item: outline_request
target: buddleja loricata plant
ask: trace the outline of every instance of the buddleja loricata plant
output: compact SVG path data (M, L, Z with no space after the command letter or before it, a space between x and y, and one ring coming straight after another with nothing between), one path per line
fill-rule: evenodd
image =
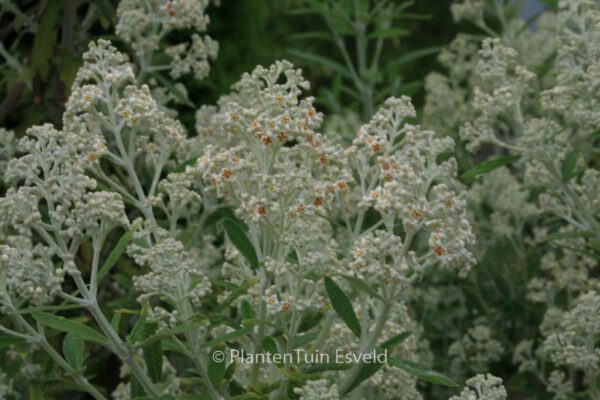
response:
M416 114L408 98L389 98L346 149L331 145L318 131L322 116L301 93L309 88L301 73L284 60L246 75L216 107L203 107L198 114L199 139L187 139L183 126L162 111L147 85L140 85L126 56L104 39L90 44L72 89L60 131L49 125L32 127L19 143L17 157L8 162L4 179L11 186L0 200L0 304L7 323L0 326L2 333L30 346L29 351L43 350L80 388L100 400L109 395L91 383L85 357L106 350L121 361L123 381L114 394L115 398L226 398L240 396L259 398L418 398L414 377L453 387L453 381L416 363L414 341L409 338L412 324L402 300L402 291L420 278L424 270L437 266L466 273L475 261L468 248L475 242L466 214L463 186L456 181L456 163L451 159L437 161L454 143L409 122ZM110 272L126 250L138 266L132 283L139 305L129 305L137 317L121 328L124 310L111 309L106 290L120 286ZM237 360L233 354L313 354L318 351L333 356L389 353L387 362L322 363L299 358L274 363ZM208 221L229 214L218 223L227 232L224 240L215 239ZM116 244L109 239L117 229L126 232ZM62 351L53 344L56 332L61 332ZM87 314L93 322L86 324L79 319ZM219 351L226 359L214 358Z
M187 96L187 89L181 83L173 84L162 74L167 72L172 79L179 79L189 74L198 80L204 79L210 71L209 61L214 60L218 52L218 42L207 35L199 36L206 30L210 20L206 10L210 3L209 0L194 1L188 0L151 1L137 0L125 0L119 2L116 12L118 20L115 29L117 36L121 39L132 49L137 69L136 79L139 84L146 83L152 88L153 96L163 105L169 103L182 104L193 107ZM213 2L219 4L218 0Z
M239 283L258 275L257 285L240 301L247 301L248 315L273 321L275 327L259 326L256 338L247 351L260 351L265 344L261 342L278 330L286 332L284 349L289 352L307 339L299 336L303 316L317 312L326 301L318 286L320 277L325 274L338 276L358 288L356 292L360 306L358 317L336 283L329 276L325 280L327 293L347 326L335 325L333 311L326 314L324 323L317 328L315 348L323 350L328 341L338 346L342 343L361 352L370 351L390 333L384 329L403 286L417 279L423 269L438 262L447 268L468 268L474 260L466 248L473 240L468 222L464 218L464 200L452 190L455 165L451 160L437 164L435 156L452 146L452 141L436 139L434 133L406 123L405 119L415 115L408 98L389 99L368 125L362 127L352 145L345 150L329 145L326 138L316 132L321 116L312 106L312 98L299 99L300 91L308 85L289 63L280 62L267 69L259 67L235 86L236 92L222 99L217 109L203 107L198 114L200 133L206 136L207 147L196 168L209 186L234 207L244 226L226 220L229 234L247 229L249 242L237 243L244 257L233 253L228 256L227 270ZM366 374L359 365L330 382L344 395ZM420 255L411 249L414 239L425 232L429 239L428 249ZM254 387L259 376L266 376L260 365L254 365L246 377L239 377ZM364 217L371 206L380 216L368 225ZM290 378L286 377L278 392L283 394ZM341 220L332 226L328 220Z
M518 365L520 373L535 376L557 400L581 396L598 397L598 357L596 321L586 310L596 307L599 225L598 159L597 154L598 131L596 91L597 45L599 10L596 1L559 1L557 13L547 11L541 16L534 32L524 28L524 22L510 16L510 5L501 2L466 1L455 4L453 11L458 19L467 19L486 33L486 37L460 35L441 56L440 60L448 67L448 75L433 74L428 80L429 95L425 111L430 125L459 133L468 151L482 155L501 154L477 166L463 176L466 181L499 166L512 163L512 169L498 169L473 185L470 198L475 206L475 228L480 237L490 231L497 240L508 240L516 251L521 270L531 268L525 263L534 257L541 271L535 278L528 277L527 300L544 306L546 312L538 330L518 338L523 341L514 350L513 362ZM523 237L522 228L532 227L533 237ZM460 107L461 112L442 112ZM491 240L483 254L495 244ZM488 310L488 316L502 311Z

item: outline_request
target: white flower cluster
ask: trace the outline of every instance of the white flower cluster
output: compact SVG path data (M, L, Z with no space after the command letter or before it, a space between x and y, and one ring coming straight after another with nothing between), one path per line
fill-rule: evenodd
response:
M456 164L453 158L438 164L436 158L453 147L452 138L437 138L433 132L405 123L405 119L416 115L408 97L388 99L382 109L375 114L370 123L362 127L352 145L346 151L350 165L357 171L362 199L358 207L374 207L380 214L388 231L401 222L406 232L411 235L423 228L430 232L429 242L432 252L444 268L460 268L465 272L475 263L469 248L475 241L466 217L465 199L448 185L456 186ZM360 253L363 249L357 249L354 253Z
M451 344L448 351L448 355L452 358L453 369L459 371L465 368L472 372L487 370L492 362L499 361L503 354L504 350L500 342L493 338L491 330L486 325L476 325L468 330L459 340Z
M482 179L471 186L468 196L469 208L475 212L477 217L475 221L478 231L490 231L495 235L489 240L494 240L498 237L509 237L518 235L525 223L533 219L538 213L536 206L530 202L530 193L507 168L503 167L484 175ZM490 216L486 216L484 210L487 208L492 210Z
M600 226L595 215L598 210L597 200L587 204L585 200L598 198L598 189L587 189L583 197L579 188L597 180L598 171L590 167L580 179L566 179L561 175L568 156L600 126L595 117L600 106L593 98L598 79L595 72L599 67L592 61L600 51L593 38L600 35L597 22L600 18L600 9L592 2L573 0L561 2L556 20L559 29L551 31L544 26L534 34L515 37L514 28L507 26L503 36L484 39L478 52L471 54L471 58L461 57L474 75L467 83L473 94L460 89L456 94L462 101L467 96L476 114L466 114L460 129L461 136L467 143L467 149L474 151L486 142L523 155L525 183L546 188L547 192L540 195L539 200L542 209L558 215L583 230L594 231ZM543 37L547 37L548 46L557 53L556 59L550 61L548 76L538 76L531 71L540 69L540 63L527 62L530 45ZM436 112L441 108L431 101L429 111ZM575 155L575 165L581 163L580 156ZM558 192L553 192L550 188L559 186ZM432 85L432 94L437 91Z
M0 245L0 310L8 310L13 311L29 304L36 306L44 305L52 301L61 290L64 274L62 268L55 269L52 258L53 254L51 249L40 244L34 246L29 238L22 236L10 236L3 239Z
M90 43L89 50L84 55L84 65L78 72L63 118L64 130L75 133L79 141L85 143L88 147L87 159L97 166L100 158L106 156L110 161L123 165L125 158L135 158L139 155L144 155L148 166L159 171L168 161L170 156L185 139L184 127L177 121L167 116L159 107L145 84L139 87L135 84L135 76L126 56L119 52L106 40Z
M390 98L369 124L362 126L352 144L344 151L318 132L323 117L313 106L313 97L301 98L302 91L309 87L299 71L286 61L279 61L268 68L258 67L233 86L234 92L220 99L217 107L202 107L197 114L196 127L200 137L198 143L205 146L196 165L188 168L187 173L201 175L204 183L218 196L234 207L259 261L258 271L253 270L245 256L231 245L227 246L223 273L237 285L256 282L234 302L240 307L252 306L259 317L283 322L288 337L295 337L301 312L322 309L327 303L317 279L329 271L350 275L381 291L386 301L396 301L398 284L414 281L425 266L438 263L445 267L467 271L475 260L468 249L475 241L466 217L463 190L456 180L456 164L453 159L437 163L437 157L453 147L452 139L438 139L433 132L408 124L405 120L416 115L409 98ZM366 330L366 336L378 341L384 333L396 332L392 323L397 307L382 312L379 300L359 292L361 303L356 310ZM340 322L333 322L327 345L356 346L349 329ZM411 248L412 238L424 231L431 248L422 263ZM405 387L415 379L408 376L396 379L396 371L383 371L380 379ZM382 220L371 227L362 226L368 209L376 211ZM327 218L343 220L347 230L333 229ZM247 367L235 375L242 382L251 378ZM226 290L219 297L225 301L232 293ZM408 316L404 313L399 319L406 323ZM393 398L395 391L391 390L384 395Z
M204 127L200 134L212 132L217 137L222 135L229 138L229 146L208 145L197 166L207 184L236 207L236 214L249 224L268 227L279 240L285 240L292 231L301 232L308 220L317 221L315 215L325 213L334 195L346 188L339 150L328 144L320 134L315 132L323 117L312 107L313 98L299 99L302 89L309 85L288 62L282 61L273 65L268 69L258 67L250 74L245 74L234 87L235 93L221 99L219 109L208 119L203 115L211 128Z
M530 301L545 304L551 304L555 302L555 299L565 293L570 293L574 295L599 287L599 283L597 279L593 277L594 271L597 261L592 257L580 254L576 252L566 251L561 254L554 252L549 252L543 255L540 261L540 268L543 275L532 278L528 284L528 291L527 296ZM572 238L567 242L571 245L585 247L585 241L577 238ZM562 233L568 233L570 230L563 230Z
M489 257L507 242L514 250L515 258L536 259L535 276L527 276L527 299L546 309L538 330L542 338L527 336L513 351L513 361L520 371L536 377L557 400L583 396L597 397L597 350L594 345L592 308L597 307L595 294L599 288L597 276L597 240L600 234L598 198L600 198L596 149L599 105L597 100L600 9L597 2L585 0L561 0L556 11L548 10L538 19L533 29L510 13L513 9L509 2L492 2L465 0L453 4L454 17L471 21L484 35L460 34L448 48L441 52L439 59L447 70L447 75L435 73L426 79L427 96L424 111L425 124L456 138L457 131L465 150L459 149L459 160L470 162L467 152L476 153L475 158L510 154L520 156L520 160L488 173L472 185L469 195L469 204L478 237L490 237L480 241L479 252ZM516 270L508 259L499 261L507 275ZM574 373L582 374L579 383L571 379ZM458 342L453 345L456 354L459 347Z
M308 381L304 386L294 389L294 393L299 396L299 399L304 400L330 400L338 397L338 388L336 384L331 384L328 380L324 379L319 379L317 380Z
M17 393L14 388L14 383L13 379L8 378L6 374L4 372L0 371L0 397L5 398L11 398L11 396L17 396Z
M483 23L483 19L484 15L485 7L484 1L480 0L466 0L462 2L454 2L451 7L451 10L455 21L460 21L464 19L470 20L475 22L479 24Z
M188 300L196 306L200 306L203 297L211 293L212 289L203 269L199 267L190 254L186 252L181 242L168 237L165 231L165 237L149 248L138 245L131 245L128 250L139 266L149 265L149 271L145 274L134 277L134 286L136 290L142 293L138 299L140 303L145 303L149 298L156 297L166 299L175 304L181 304L183 300ZM145 232L140 232L140 238L147 236Z
M597 311L600 307L600 295L593 291L581 295L576 301L573 308L561 315L556 332L547 337L543 345L543 349L550 357L555 364L563 366L570 366L588 372L588 379L593 379L597 370L600 359L600 349L596 344L600 334L600 318Z
M97 182L85 174L84 169L90 162L80 144L81 140L74 134L67 131L59 131L47 124L28 129L27 135L19 143L19 149L26 154L9 162L5 175L6 182L23 184L16 189L10 187L5 197L0 199L1 218L0 227L10 227L25 235L30 235L32 231L50 231L59 242L86 237L90 237L98 232L106 232L116 226L127 226L128 222L120 196L114 192L94 191ZM48 208L47 216L40 211L41 202Z
M171 76L176 79L186 74L192 73L196 79L201 80L209 74L209 60L214 60L218 52L218 43L207 36L201 36L194 32L189 41L165 47L164 52L171 60L169 66L155 65L155 56L161 48L166 37L172 32L177 30L192 29L196 32L205 32L210 19L205 13L210 0L124 0L119 3L117 11L118 22L116 28L116 33L132 47L140 64L142 74L164 69L168 69Z
M502 379L496 377L489 374L486 375L477 375L467 380L466 383L468 387L464 388L460 395L451 397L450 400L507 400L507 394L506 390L502 384Z

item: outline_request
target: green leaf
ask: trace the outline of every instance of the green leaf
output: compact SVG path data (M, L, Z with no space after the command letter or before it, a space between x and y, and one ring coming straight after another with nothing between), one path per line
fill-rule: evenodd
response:
M319 335L319 331L314 331L312 332L297 336L294 341L294 348L299 348L317 339Z
M258 268L259 264L257 255L254 246L247 236L244 230L240 225L230 218L225 218L223 222L225 229L230 240L250 264L254 269Z
M580 150L576 148L567 154L561 165L561 174L564 181L568 181L570 179L575 175L574 173L580 153Z
M61 304L63 305L51 306L43 306L32 308L34 307L30 307L16 311L15 314L29 314L33 312L40 311L51 311L49 312L57 311L61 311L81 308L80 304Z
M359 370L354 379L348 388L344 391L343 395L344 395L350 392L358 386L364 381L369 378L379 370L383 365L382 363L374 362L367 363L362 363Z
M209 379L214 387L220 388L223 380L225 376L226 365L225 358L220 362L215 361L215 359L211 354L216 350L213 349L209 358L209 363L207 368L207 372Z
M203 347L211 347L225 342L234 340L245 335L253 329L250 327L246 327L220 336L206 342Z
M263 396L253 393L248 393L246 394L237 395L232 397L231 396L231 400L266 400L267 398Z
M159 81L159 83L172 93L174 96L180 103L192 108L195 108L195 105L189 100L185 94L181 92L178 88L160 74L155 72L151 75Z
M162 381L162 353L161 340L156 341L142 347L144 359L146 364L149 376L154 383L158 383ZM143 336L144 338L152 336L157 330L157 323L146 323L144 329Z
M301 32L303 33L292 34L291 37L292 40L318 40L333 41L333 38L328 34L321 32Z
M401 28L387 28L389 29L385 29L379 30L368 35L368 38L384 38L382 39L397 37L404 37L410 35L411 32L409 30Z
M463 182L468 182L477 176L491 171L500 167L511 163L517 161L522 157L519 155L509 155L490 159L470 169L461 175L460 178Z
M368 294L372 297L383 300L381 296L367 284L361 280L355 277L348 275L341 275L351 286L357 290L362 291Z
M6 336L2 335L1 337L0 335L0 349L6 348L12 346L18 346L20 347L24 345L28 345L26 341L20 338L12 336Z
M133 399L138 399L138 400L142 399L146 400L147 399L152 399L146 396L145 397L145 392L143 388L137 379L133 376L131 377L130 390L130 397Z
M35 384L31 384L28 388L28 400L43 400L47 399L45 397L43 388L37 383L33 383Z
M301 318L298 330L299 333L305 332L315 327L319 324L325 314L321 311L308 309L303 314Z
M76 369L80 368L83 364L85 355L85 344L84 340L76 335L70 333L65 336L63 343L63 352L67 361L72 367Z
M600 240L590 240L588 243L588 247L589 247L594 250L598 252L600 252Z
M243 300L240 307L240 312L242 319L252 319L256 318L256 314L253 309L249 302L247 300Z
M157 342L180 334L184 334L188 332L192 331L198 327L202 322L207 319L203 316L196 316L190 320L183 323L167 329L161 331L157 334L148 337L136 343L136 348L142 348L150 345Z
M98 332L92 328L79 322L50 314L36 311L31 313L33 317L42 324L56 330L69 333L87 341L97 343L110 348L110 344L108 340Z
M329 277L325 277L324 280L327 293L333 307L336 312L346 324L351 331L359 338L361 335L361 326L350 301L338 285Z
M130 333L126 336L127 341L131 343L135 343L143 339L142 335L145 329L146 321L147 316L145 310L143 310L138 319L134 325Z
M120 322L122 317L122 311L118 310L119 311L115 311L113 316L111 320L111 325L113 329L117 332L119 331Z
M432 47L419 49L411 52L405 53L394 61L396 65L402 65L418 59L424 57L432 55L439 53L442 48L440 45L436 47Z
M130 229L122 236L114 247L105 261L103 265L100 269L98 273L97 279L98 285L109 272L123 254L131 241L134 233L133 229Z
M459 386L452 380L439 372L437 372L426 368L414 362L393 356L388 356L388 364L401 369L423 380L436 384L448 387L454 388Z
M181 164L176 167L173 172L177 173L181 173L185 172L187 166L191 166L197 163L198 157L195 157L185 161Z
M320 363L312 365L307 368L302 372L305 374L317 374L328 371L337 371L350 369L353 365L349 363L339 363L333 362L331 363Z
M82 65L82 61L79 57L75 58L66 55L61 57L60 72L59 78L63 82L66 89L69 91L76 77L77 72Z
M402 84L398 92L400 94L408 96L412 96L422 88L423 84L421 81L417 80L415 81L408 82Z
M394 336L386 341L380 345L380 347L387 350L391 350L412 335L412 332L408 331L406 331Z
M230 304L238 297L244 294L252 287L259 283L260 279L258 278L253 278L243 283L243 284L238 287L234 289L228 289L232 292L223 303L223 306L226 306Z
M162 341L162 347L164 351L177 352L186 356L189 356L189 351L185 345L183 345L181 341L173 339L174 338L167 338Z
M34 38L33 46L31 54L31 65L35 71L39 73L44 79L48 76L50 61L54 53L54 49L58 38L57 31L57 27L59 20L63 2L59 1L48 2Z
M269 353L274 354L278 354L279 352L277 345L273 337L269 336L263 336L265 337L261 338L261 343L264 349L268 351Z
M568 239L582 237L593 237L594 233L590 232L578 231L574 232L560 232L548 235L543 239L546 241L551 241L555 240Z
M325 57L315 54L298 50L292 49L288 49L287 52L292 55L299 58L322 65L323 66L330 69L331 71L343 76L350 79L350 74L346 67L339 63L335 61Z

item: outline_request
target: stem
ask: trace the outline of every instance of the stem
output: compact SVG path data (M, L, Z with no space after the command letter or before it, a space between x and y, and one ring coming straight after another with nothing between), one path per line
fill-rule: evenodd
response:
M298 329L300 320L297 306L295 306L292 315L287 335L287 342L285 352L284 354L290 354L294 348L294 344ZM289 379L285 378L280 385L279 390L274 399L278 400L284 399L286 393L289 385ZM294 294L294 298L297 299L299 294L302 290L302 279L301 275L298 280L294 285L296 293ZM284 368L288 366L284 364Z
M267 282L267 278L265 275L263 267L259 271L261 283L261 295L260 302L259 319L262 321L266 320L267 310L266 302L264 301ZM256 362L252 364L251 371L251 381L250 379L251 386L256 387L258 383L261 364L262 363ZM257 354L261 351L262 347L260 340L264 335L265 331L265 324L261 323L258 327L257 337L260 339L254 344L255 354Z
M88 309L94 317L96 321L105 335L110 341L114 349L115 354L124 362L128 365L132 373L139 382L147 394L153 398L159 399L161 395L160 392L140 365L134 360L134 355L129 348L123 341L115 331L112 326L103 313L94 298L88 307Z
M65 371L66 375L71 376L79 386L85 390L97 400L107 400L83 375L82 372L77 372L49 343L46 338L42 327L37 330L32 326L19 314L13 314L11 317L15 324L20 326L30 335L27 335L12 331L5 328L1 329L3 331L14 336L23 338L38 345ZM14 313L16 310L10 303L9 307Z
M208 369L206 363L206 353L198 346L201 341L197 329L192 332L185 333L186 339L190 346L193 354L191 358L199 371L202 382L205 388L208 392L209 397L214 400L219 400L223 398L214 387L208 376ZM193 317L193 311L189 302L185 297L184 289L184 285L178 285L180 288L177 301L176 302L176 307L185 322Z
M391 309L391 304L388 300L381 304L381 311L377 319L375 327L365 343L366 344L361 346L361 352L366 352L373 349L388 319L389 313ZM362 363L357 363L339 386L339 392L340 396L343 396L355 379L359 372L362 366Z
M588 225L596 236L600 236L600 225L596 220L593 215L588 209L580 200L579 198L563 180L557 169L552 162L545 162L544 164L556 181L563 192L566 198L565 200L572 206L574 214L578 217L579 221L584 225Z
M44 336L41 336L38 343L59 366L63 368L68 375L72 376L79 386L80 386L84 389L97 400L107 400L82 374L82 372L76 372L66 360L49 344Z
M360 352L363 353L368 352L374 349L378 339L388 319L394 297L395 288L391 287L388 294L383 285L382 289L383 301L380 306L381 310L376 320L374 329L364 342L361 340ZM357 363L352 369L349 374L342 382L339 387L339 393L341 397L348 389L355 379L362 366L362 363ZM414 237L414 232L409 232L404 240L402 252L394 262L400 264L407 254Z

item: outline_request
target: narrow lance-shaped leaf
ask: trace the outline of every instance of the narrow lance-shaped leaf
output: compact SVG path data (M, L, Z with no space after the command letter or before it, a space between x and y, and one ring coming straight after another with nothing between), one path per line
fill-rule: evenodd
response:
M453 380L438 372L426 368L414 362L393 356L388 356L388 364L401 369L423 380L436 384L453 388L458 386Z
M48 73L51 60L58 35L57 29L57 25L60 19L62 6L62 2L49 2L45 8L43 15L34 38L31 61L31 65L35 71L40 73L41 76L45 78Z
M32 316L42 324L49 327L60 331L69 333L82 339L109 347L109 343L107 339L98 332L92 328L79 322L50 314L42 312L33 312Z
M173 84L167 79L160 74L156 72L152 74L159 82L159 83L170 91L180 103L192 108L196 107L179 88Z
M150 378L153 382L157 383L162 381L162 352L161 341L158 340L143 347L143 354ZM146 338L151 336L156 333L157 327L157 323L146 323L144 328L143 337Z
M292 49L288 49L287 52L296 57L304 59L308 61L323 65L328 68L333 72L335 72L349 79L350 74L346 67L339 63L335 61L325 57L315 54L307 52Z
M68 363L75 369L80 368L83 364L84 358L85 344L84 340L77 336L69 333L65 337L63 341L63 352Z
M231 341L236 339L245 335L253 329L249 326L248 328L244 328L222 335L217 337L205 343L203 347L209 347L218 345L227 341Z
M567 181L573 177L574 173L580 153L580 150L576 148L567 154L561 165L561 173L563 180Z
M439 53L442 47L430 47L428 48L424 48L409 52L405 53L394 61L396 65L402 65L418 59L424 57L432 55Z
M230 218L225 218L223 222L225 229L230 240L250 264L254 268L258 268L259 263L255 248L242 227Z
M119 240L108 256L103 265L100 269L98 273L97 279L98 285L105 276L109 273L112 268L123 254L131 241L133 237L133 230L128 230Z
M522 157L519 155L509 155L490 159L472 168L461 175L460 178L463 182L468 182L477 176L491 171L500 167L511 163L517 161Z
M381 296L373 289L367 284L363 281L355 277L348 275L342 275L343 278L352 286L356 289L364 292L368 294L372 297L382 300L383 300Z
M377 372L383 365L382 363L374 362L370 362L368 363L362 363L360 368L354 379L348 388L344 391L343 395L347 394L360 385L364 381L369 378Z
M135 348L143 348L159 341L170 338L180 334L184 334L198 328L198 326L207 319L202 316L198 316L181 324L179 324L171 328L165 329L157 333L150 336L146 337L142 340L135 343Z
M209 358L209 363L207 369L207 373L210 381L215 388L220 388L222 382L225 376L226 364L225 359L218 361L218 357L213 356L214 351L222 351L220 350L213 349Z
M240 312L242 319L251 319L256 318L256 314L253 309L249 302L246 300L242 300L240 308Z
M404 37L410 35L411 32L409 30L401 28L389 28L385 29L382 29L372 33L367 36L370 38L385 38L400 37Z
M329 277L325 277L325 287L333 308L340 317L346 324L351 331L359 338L361 335L361 326L350 301L340 287Z
M406 331L401 333L390 338L383 343L382 343L380 347L387 350L390 350L406 340L406 339L412 335L412 332L408 331Z

